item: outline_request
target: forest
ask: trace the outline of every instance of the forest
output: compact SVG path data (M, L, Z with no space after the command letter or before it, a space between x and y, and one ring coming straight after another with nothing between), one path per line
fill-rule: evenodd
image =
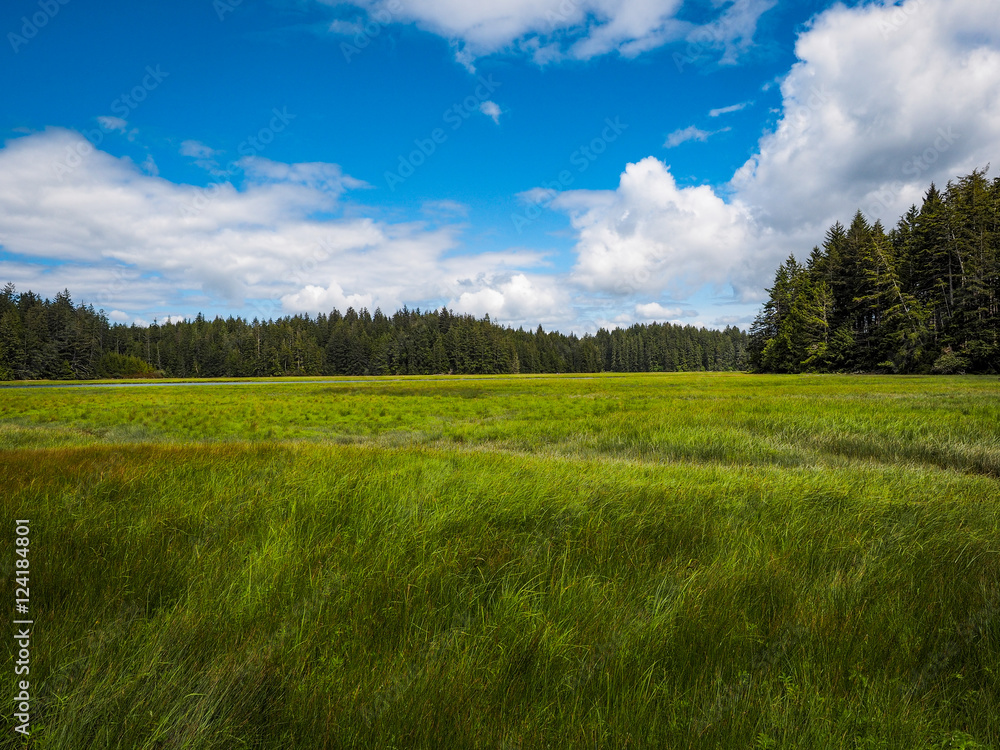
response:
M456 314L446 309L427 311L403 309L390 316L365 310L288 316L262 322L233 317L208 320L200 314L189 320L143 326L110 323L104 311L74 303L68 290L49 300L7 284L0 293L0 380L142 377L179 377L184 378L343 375L487 374L576 372L721 371L740 370L746 367L747 334L734 326L721 331L664 323L640 324L584 336L501 326L486 318Z
M814 248L804 264L791 255L777 270L767 301L751 327L748 349L749 367L755 371L780 373L827 372L942 373L997 373L1000 363L1000 178L986 179L988 167L949 183L943 193L932 183L919 209L914 205L888 233L880 223L870 224L859 210L848 228L838 223L830 228L821 247Z
M920 207L912 206L889 232L877 221L871 225L859 210L847 228L837 222L803 263L791 256L777 269L768 299L747 334L733 326L721 331L664 323L640 324L584 336L508 327L448 310L401 309L388 317L379 309L287 316L265 321L202 316L146 326L111 323L104 311L73 302L68 289L49 300L7 284L0 293L0 380L141 377L251 377L317 375L497 374L509 373L701 371L931 373L995 373L1000 371L1000 178L987 179L987 167L948 184L943 192L931 184Z

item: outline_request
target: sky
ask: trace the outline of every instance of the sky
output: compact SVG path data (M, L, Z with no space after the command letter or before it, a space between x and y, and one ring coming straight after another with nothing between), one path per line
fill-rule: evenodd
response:
M831 3L820 0L356 0L174 0L168 3L78 0L5 0L0 15L0 279L49 298L62 289L125 324L217 315L263 319L340 309L448 308L512 325L583 334L610 327L661 321L710 327L750 326L778 266L791 252L805 258L836 220L847 224L858 210L890 227L928 188L986 166L1000 155L1000 18L993 0L919 0Z

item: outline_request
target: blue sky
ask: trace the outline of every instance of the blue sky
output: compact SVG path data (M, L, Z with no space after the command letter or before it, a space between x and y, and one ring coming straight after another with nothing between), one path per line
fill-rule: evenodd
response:
M0 98L0 277L47 296L68 286L76 300L106 309L113 320L139 323L197 313L267 317L354 307L448 307L518 325L578 331L663 319L715 327L750 324L776 265L790 252L806 255L833 220L848 221L857 208L890 224L927 188L995 160L1000 138L1000 24L987 0L914 0L844 4L763 0L504 0L480 5L453 0L361 0L356 4L302 0L188 0L155 4L69 0L10 0L0 11Z

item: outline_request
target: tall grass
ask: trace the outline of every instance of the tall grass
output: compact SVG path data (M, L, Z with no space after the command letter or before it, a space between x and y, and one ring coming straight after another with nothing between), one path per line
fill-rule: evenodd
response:
M693 376L638 376L589 379L508 379L335 386L309 385L131 392L0 391L2 511L11 538L14 518L32 518L33 689L36 697L30 746L39 748L600 747L976 748L1000 744L1000 524L996 384L985 379L765 378ZM0 692L9 706L15 693L11 659ZM144 433L120 432L129 413ZM7 725L0 744L23 746Z

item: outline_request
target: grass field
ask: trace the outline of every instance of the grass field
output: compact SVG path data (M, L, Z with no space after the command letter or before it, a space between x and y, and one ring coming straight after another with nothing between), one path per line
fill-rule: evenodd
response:
M5 596L14 603L14 519L30 518L32 734L27 743L13 731L14 656L8 657L0 684L5 709L0 747L88 748L1000 748L1000 383L996 378L808 377L672 374L575 377L413 378L385 381L115 389L0 389L0 472Z

